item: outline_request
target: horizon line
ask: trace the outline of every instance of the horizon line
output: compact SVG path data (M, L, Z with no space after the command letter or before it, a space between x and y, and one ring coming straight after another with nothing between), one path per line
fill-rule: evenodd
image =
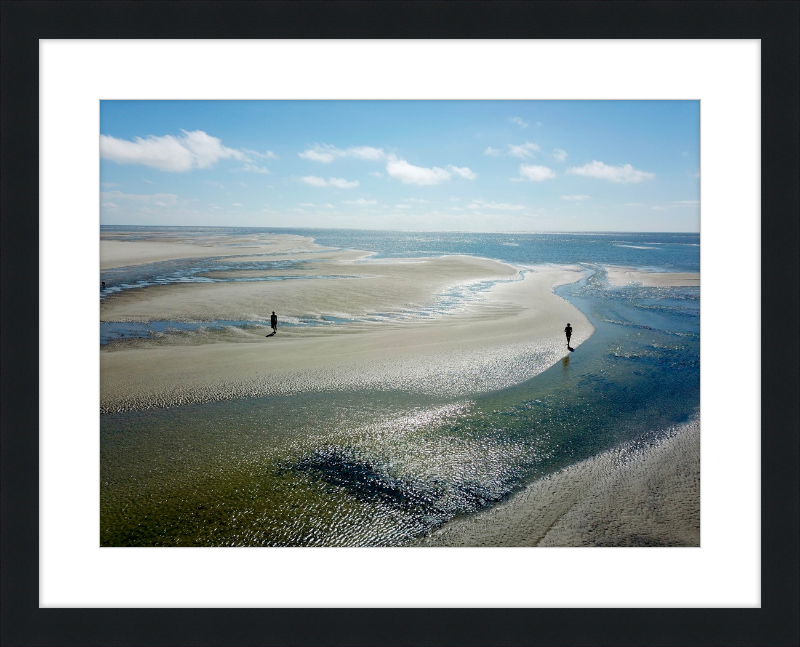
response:
M100 227L171 228L265 229L308 229L331 230L366 231L407 232L420 233L470 233L503 234L613 234L617 233L654 234L686 234L699 235L701 231L665 231L643 230L481 230L459 229L408 229L386 228L352 227L301 226L225 225L151 225L119 224L101 224Z

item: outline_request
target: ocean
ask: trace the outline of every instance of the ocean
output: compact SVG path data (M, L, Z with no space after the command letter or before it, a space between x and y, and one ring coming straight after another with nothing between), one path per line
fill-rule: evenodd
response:
M530 380L495 390L456 395L421 393L412 389L302 393L134 411L107 412L101 415L101 544L105 546L406 546L452 520L502 502L532 481L618 445L685 422L698 412L700 392L700 296L698 287L614 287L607 281L604 265L617 265L658 272L700 272L700 234L587 233L517 234L300 229L157 228L158 236L239 236L256 232L308 236L323 246L372 252L371 260L467 255L500 260L525 270L537 265L581 265L586 277L555 292L586 314L596 331L577 351ZM180 283L283 279L279 270L292 271L293 261L250 260L249 270L274 269L270 278L224 277L232 265L220 257L131 266L102 272L101 300L125 290ZM161 335L178 335L202 329L268 326L264 321L102 322L100 346ZM488 281L440 295L432 309L399 313L374 313L368 318L377 326L387 317L444 317L492 287ZM346 326L352 319L344 317L298 317L282 326ZM104 238L124 230L129 241L134 227L102 227ZM154 228L142 228L143 235L152 236Z

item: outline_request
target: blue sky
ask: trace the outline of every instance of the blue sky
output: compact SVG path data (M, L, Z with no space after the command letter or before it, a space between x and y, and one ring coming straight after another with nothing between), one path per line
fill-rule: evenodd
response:
M286 227L335 227L381 229L492 231L700 231L700 106L698 101L102 101L100 112L100 199L102 224Z

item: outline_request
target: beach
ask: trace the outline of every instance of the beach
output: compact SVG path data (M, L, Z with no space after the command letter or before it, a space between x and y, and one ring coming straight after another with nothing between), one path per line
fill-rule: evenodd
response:
M517 269L497 261L463 256L366 262L367 252L327 253L293 272L308 279L157 286L125 292L102 301L102 321L183 321L248 320L265 323L274 309L280 321L331 317L350 320L345 326L281 327L275 337L266 337L264 327L235 328L128 342L108 347L101 354L101 410L110 411L309 391L376 388L454 394L497 388L529 379L568 354L562 328L570 321L574 330L571 344L576 348L591 335L593 327L579 310L551 292L555 286L580 280L582 274L577 267L540 267L521 275ZM479 298L443 316L391 317L434 307L438 295L484 281L499 282ZM178 243L127 242L126 246L142 245L151 259L158 244L159 260L167 260L172 246L179 255L196 246ZM286 260L292 246L307 257L316 248L290 240L276 243L264 242L260 249L279 248L279 260ZM135 250L117 250L117 258L135 256ZM365 320L374 312L385 315L379 322ZM269 276L268 271L249 272L248 277ZM200 248L208 255L214 247L207 245ZM230 248L216 248L218 256Z
M601 240L610 256L622 249L637 265L592 264L595 242L579 237L555 249L547 236L523 240L508 234L500 238L395 234L365 239L364 249L334 234L323 244L306 235L253 231L117 230L105 231L101 243L101 544L111 546L699 546L699 432L697 303L698 272L654 272L638 261L647 248ZM671 251L690 269L695 263L680 240ZM568 321L573 330L569 349L563 331ZM278 316L277 334L268 325L273 310Z
M205 258L223 255L232 255L244 257L256 254L279 255L283 254L294 255L311 251L319 251L319 246L315 246L307 238L287 235L274 237L253 236L227 237L199 237L188 235L154 235L150 233L143 241L129 233L124 232L101 236L100 247L100 269L104 270L123 266L136 265L183 258Z
M627 443L532 483L505 502L484 512L455 520L418 544L430 547L601 547L700 546L700 440L699 417L683 425L647 435L631 443Z

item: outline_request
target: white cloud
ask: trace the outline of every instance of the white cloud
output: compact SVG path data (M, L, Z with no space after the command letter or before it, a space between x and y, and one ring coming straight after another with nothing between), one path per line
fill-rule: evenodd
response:
M634 169L629 163L622 166L611 166L595 160L581 167L572 167L567 171L571 174L602 179L615 183L635 183L645 180L654 178L655 174Z
M448 165L447 170L451 172L452 174L457 175L465 179L473 180L477 178L477 174L476 174L467 167L457 167L452 165Z
M132 142L105 135L100 135L100 156L120 164L140 164L171 172L183 172L197 168L209 168L221 159L233 158L242 161L251 161L244 152L223 146L220 139L211 136L200 130L190 132L182 130L183 135L178 137L170 135L159 137L151 135L145 138L137 137Z
M628 203L624 206L633 207L640 207L645 206L644 204L640 203Z
M521 164L519 170L520 175L522 179L533 181L543 181L549 179L555 178L556 174L548 167L542 166Z
M514 211L525 210L527 207L520 205L504 203L488 202L481 200L475 200L466 207L472 209L486 209L495 210Z
M114 208L118 208L118 205L114 203L109 201L110 202L105 202L100 206Z
M347 156L359 159L373 161L379 161L384 159L386 155L382 149L380 149L368 146L363 146L359 147L351 147L346 150Z
M317 145L298 154L303 159L325 163L330 163L339 158L350 157L358 159L373 161L380 161L388 157L382 149L366 146L351 147L346 149L340 149L335 146L324 144L322 145Z
M412 208L411 205L405 204L399 204L395 205L395 208L400 209L408 209Z
M323 178L318 177L314 176L306 176L300 179L304 182L312 186L323 187L328 186L328 182Z
M435 185L447 180L451 177L449 172L439 167L427 168L415 166L410 164L404 160L390 160L387 164L386 171L392 177L398 179L402 182L407 184L424 185Z
M233 203L232 206L242 207L243 205L240 203Z
M700 178L700 170L698 169L693 175L694 178Z
M509 144L509 154L520 159L525 159L532 158L535 152L537 152L541 150L539 146L535 143L525 142L525 144L517 145Z
M328 180L330 185L339 188L354 188L360 185L358 181L348 181L342 178L334 178L332 177Z
M377 200L367 200L363 198L358 198L360 199L354 200L342 201L343 204L355 205L359 205L363 206L368 205L373 205L377 204Z
M359 181L348 181L342 178L337 178L331 177L327 179L315 176L305 176L300 179L311 186L322 187L351 188L359 186Z
M248 149L241 149L242 152L251 157L265 159L272 159L276 160L280 158L272 151L268 151L265 153L260 153L256 151Z
M370 177L371 176L378 177L378 178L383 177L383 173L382 173L378 171L373 171L369 172Z
M415 166L402 159L390 158L387 164L386 170L389 176L397 179L406 184L424 185L436 185L450 179L453 175L472 180L478 176L467 167L457 167L450 165L445 169L437 167L428 168Z
M247 172L254 172L264 174L270 174L271 172L265 167L250 163L246 163L243 167L237 170Z
M524 129L528 127L529 126L529 122L527 122L521 118L516 116L515 117L511 117L510 116L509 121L519 126Z
M428 200L415 198L406 198L402 200L405 202L418 203L428 203Z
M317 150L312 150L310 149L298 154L301 158L313 161L328 163L334 161L335 157L332 153L325 152L321 152Z
M561 198L565 200L572 201L580 201L585 200L590 198L590 196L586 195L562 195Z
M118 185L120 184L109 182L104 182L100 184L102 185L101 186L105 188L112 188L120 186Z
M673 202L674 205L682 207L695 207L700 205L700 200L687 200L685 201L677 201Z
M300 203L299 207L305 207L312 208L316 206L312 203Z
M493 156L500 156L503 152L499 149L495 149L490 146L484 151L484 155Z
M656 206L651 208L653 209L651 210L655 210L664 211L665 209L664 207Z
M566 151L565 151L561 149L554 149L552 153L553 157L554 157L559 161L563 162L567 159L568 155L567 155Z

